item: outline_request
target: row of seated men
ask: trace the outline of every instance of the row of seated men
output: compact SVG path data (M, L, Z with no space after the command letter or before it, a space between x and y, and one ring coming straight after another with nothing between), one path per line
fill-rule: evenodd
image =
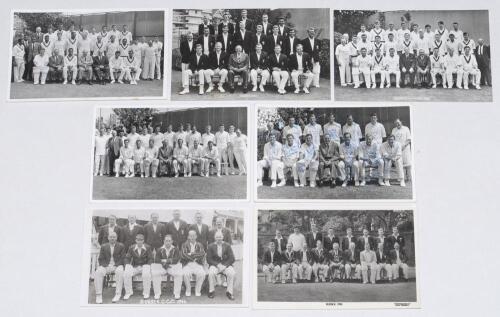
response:
M252 91L265 91L264 87L271 75L274 84L278 89L278 93L282 94L286 93L285 87L291 77L295 87L295 93L300 93L299 75L305 77L303 87L304 93L308 93L311 82L315 87L319 87L320 66L319 59L321 44L319 40L314 38L316 31L312 28L308 31L309 37L301 41L294 37L295 31L291 31L292 37L284 40L278 35L271 36L271 40L267 40L265 36L258 33L255 41L250 41L251 33L247 31L248 43L242 43L236 40L230 43L231 39L220 38L215 42L207 33L195 43L192 34L188 34L186 41L181 43L182 81L183 90L179 94L189 94L190 79L193 75L198 80L199 94L205 94L204 87L208 83L207 93L214 89L213 83L214 75L218 77L218 88L219 92L225 92L223 86L227 78L230 92L234 92L234 79L237 75L241 77L244 93L246 93L249 79L251 80L253 87ZM232 44L233 50L228 48L228 44ZM256 84L260 76L260 85Z
M232 248L231 232L223 226L223 220L219 218L215 220L215 226L212 230L202 222L204 216L199 211L195 216L195 223L190 225L180 218L180 212L175 210L171 221L166 224L158 222L158 213L151 213L151 222L143 226L137 224L135 216L129 216L127 224L122 227L116 225L116 216L110 216L108 224L100 228L98 234L98 240L100 247L98 259L98 265L94 278L96 300L98 304L103 303L102 294L104 279L109 274L113 274L115 283L115 295L110 302L117 302L121 300L124 287L125 293L122 300L128 300L133 294L133 277L140 275L142 279L143 290L142 294L144 299L149 299L152 285L155 300L159 300L162 293L162 281L164 276L171 277L173 281L173 298L178 301L181 297L182 284L184 281L185 297L190 297L192 288L191 281L194 276L195 283L195 296L201 296L202 287L207 275L209 284L208 297L215 298L215 286L221 283L221 275L225 276L226 295L230 300L234 300L233 292L235 272L233 265L235 260Z
M411 175L411 131L398 117L394 121L394 126L388 138L384 125L379 122L377 113L370 113L370 122L366 124L364 130L365 140L361 141L363 137L360 125L356 122L351 114L347 115L346 122L343 126L337 122L334 112L330 114L328 122L323 125L316 122L316 116L313 112L308 119L308 123L303 126L295 124L295 118L291 115L287 120L287 125L280 130L275 129L273 121L268 122L266 131L261 134L265 140L263 160L258 161L257 170L257 184L261 186L265 168L269 170L269 177L272 181L271 187L286 185L286 174L290 171L293 177L295 186L306 186L306 170L309 170L310 185L315 188L317 172L319 172L319 187L325 182L330 180L330 186L335 187L337 178L343 181L342 186L346 187L349 180L354 180L354 186L366 185L366 168L378 170L379 186L389 186L392 166L396 166L397 176L400 184L404 186L405 174ZM277 185L277 179L282 181ZM307 140L309 133L311 140Z
M225 131L224 124L219 125L219 129L215 134L211 133L211 128L208 124L203 135L196 130L196 126L188 123L186 132L181 123L178 131L174 132L170 124L166 133L161 133L159 125L154 133L145 127L140 130L140 134L136 132L136 127L132 126L130 133L126 137L121 129L118 136L116 130L106 132L102 127L95 138L94 169L94 176L111 175L114 169L116 178L123 174L127 177L132 177L136 175L136 170L140 171L140 177L172 176L177 177L182 173L184 177L191 177L193 173L197 172L199 176L210 177L210 167L215 167L217 176L220 177L223 171L225 175L246 174L246 159L247 137L233 125L229 125L229 130Z
M390 282L400 279L400 270L402 270L404 280L408 280L408 257L404 249L405 238L399 234L397 227L393 227L393 234L389 236L384 236L384 230L380 227L377 238L370 236L367 229L363 229L363 235L359 237L353 237L351 228L347 229L346 236L340 238L335 235L332 228L328 229L328 233L324 235L316 230L313 224L313 231L305 236L299 231L299 227L295 227L293 232L287 239L281 235L281 231L277 230L276 235L269 244L268 249L264 252L261 262L263 272L268 283L276 283L280 281L284 284L288 281L293 283L302 282L324 282L328 280L333 283L337 277L347 280L362 280L363 284L370 283L374 284L385 277Z

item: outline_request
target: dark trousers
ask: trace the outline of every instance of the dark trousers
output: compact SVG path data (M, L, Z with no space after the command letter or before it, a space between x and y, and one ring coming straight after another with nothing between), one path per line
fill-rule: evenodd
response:
M408 75L410 79L410 84L413 88L415 76L415 71L412 73L409 72L409 69L406 69L406 72L403 72L401 69L401 78L402 86L405 86L405 83L406 75Z
M243 87L246 88L247 88L248 80L248 70L239 71L229 70L228 73L228 78L229 84L231 88L234 88L234 77L235 75L239 75L242 77L243 81Z
M108 75L109 69L106 65L104 68L94 67L94 73L96 77L97 81L101 82L102 81L108 78Z
M109 155L109 166L110 176L114 176L113 175L112 171L113 172L115 160L119 157L119 155L115 155L114 151L111 149L108 151ZM117 170L116 172L118 172Z
M32 81L33 79L33 69L34 63L33 65L33 60L32 60L25 62L25 70L23 75L23 79L28 81Z
M48 75L51 81L60 82L63 80L63 72L62 68L59 70L53 67L50 67Z
M478 67L481 72L481 85L483 85L487 84L491 85L491 71L490 60L487 56L481 55L477 55L477 57Z

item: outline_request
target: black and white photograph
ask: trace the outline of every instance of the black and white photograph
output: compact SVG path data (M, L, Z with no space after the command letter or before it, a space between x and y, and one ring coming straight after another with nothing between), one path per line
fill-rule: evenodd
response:
M330 100L331 93L330 74L330 8L280 8L276 9L263 8L259 9L174 9L172 25L172 59L171 100L288 100L292 99L313 100Z
M489 10L406 10L390 11L368 10L334 10L334 93L336 101L398 101L441 102L492 102L492 87L489 18Z
M165 304L188 305L239 305L243 303L243 290L244 220L244 212L237 210L141 210L112 209L108 210L94 210L88 215L92 224L88 231L86 257L88 261L84 283L86 304L112 304L116 305L133 304L138 305Z
M257 217L257 230L254 271L256 284L254 306L258 308L281 309L331 309L354 308L362 309L377 308L415 308L419 307L416 267L416 246L414 212L409 210L303 210L282 209L278 210L259 210Z
M108 11L102 12L81 10L64 12L20 11L13 12L12 23L12 41L10 91L10 100L86 98L163 97L165 11Z
M248 145L247 130L247 107L179 107L171 106L160 108L120 108L106 107L96 108L93 136L92 161L92 200L182 200L247 199L247 149Z
M412 129L410 105L385 107L291 107L259 106L257 110L257 141L256 174L257 196L258 200L295 199L322 200L331 199L366 200L414 200L413 187Z

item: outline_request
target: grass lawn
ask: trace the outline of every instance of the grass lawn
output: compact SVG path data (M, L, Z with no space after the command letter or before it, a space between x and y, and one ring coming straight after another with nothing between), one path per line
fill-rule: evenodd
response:
M271 180L263 182L265 186L258 187L258 199L412 199L412 183L409 181L406 182L406 187L400 187L398 182L390 182L394 186L388 187L383 187L378 185L376 181L367 182L367 185L363 187L356 187L350 184L344 188L338 185L336 188L330 188L328 184L320 188L319 187L313 188L309 187L297 188L293 187L293 181L289 180L286 186L282 187L270 188Z
M416 293L416 283L414 278L407 282L401 282L377 284L363 284L359 282L311 283L287 284L272 284L264 282L264 276L259 276L257 285L258 289L258 301L265 302L365 302L416 302L417 298Z
M142 282L138 283L134 283L134 294L126 301L122 299L116 304L174 304L178 305L185 304L193 305L226 304L242 304L242 262L238 259L234 264L234 268L236 272L233 294L236 299L233 301L228 299L225 294L227 290L221 286L215 286L215 298L212 299L208 298L208 275L205 279L201 297L196 297L194 293L194 283L191 297L184 297L185 291L184 282L181 293L181 299L177 302L174 301L173 292L173 282L162 283L162 294L159 301L154 300L154 293L151 286L151 297L145 302L142 295ZM114 296L115 290L114 288L109 287L103 289L103 304L112 304L111 301ZM95 291L93 281L89 281L89 290L88 294L89 304L95 304ZM137 285L140 289L136 289Z
M203 101L212 100L224 100L228 99L237 100L302 100L330 100L331 96L330 90L330 80L328 79L320 78L320 88L311 87L308 95L302 92L298 94L293 93L294 89L293 87L287 87L287 94L281 95L276 92L276 88L270 86L266 86L266 92L262 93L261 91L253 92L250 90L254 87L249 83L249 91L245 95L242 90L242 86L235 86L236 91L232 94L227 91L227 84L225 85L226 93L221 93L216 89L208 94L200 95L198 93L198 87L190 86L190 94L182 95L177 94L182 90L181 83L181 71L172 70L171 77L171 99L176 101L193 100Z
M339 85L335 85L334 91L335 101L382 101L387 102L391 101L398 102L408 101L423 102L439 101L440 102L492 102L492 87L482 85L481 90L476 90L473 86L469 86L469 90L459 89L455 88L451 89L444 89L440 86L435 89L400 88L398 89L394 87L381 89L380 88L372 89L368 89L364 88L354 89L353 86L343 87Z
M69 84L65 85L57 83L48 83L45 85L34 85L33 82L11 83L10 94L10 99L57 98L90 98L113 97L163 97L163 80L158 80L150 81L140 80L137 85L121 84L116 83L114 84L101 85L97 84L91 85L84 83L80 85L73 85Z
M93 199L98 200L144 200L197 199L246 199L246 176L229 175L219 178L215 176L207 178L194 175L190 178L179 177L143 178L137 177L133 178L98 176L94 176L93 181Z

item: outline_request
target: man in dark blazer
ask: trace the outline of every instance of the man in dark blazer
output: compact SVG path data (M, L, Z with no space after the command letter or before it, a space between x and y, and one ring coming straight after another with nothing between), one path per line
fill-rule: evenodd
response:
M241 21L240 24L240 29L239 29L235 32L234 37L233 47L236 48L237 45L240 45L245 53L248 54L251 52L251 48L253 41L253 33L243 28L243 21Z
M114 272L116 284L115 295L111 302L116 302L120 300L122 292L123 284L124 262L126 251L125 246L121 243L117 241L117 235L115 232L111 232L108 237L110 242L105 243L100 247L98 259L98 266L94 274L94 284L97 304L102 304L102 296L103 282L106 275Z
M193 39L193 35L192 33L188 33L185 40L181 41L180 46L181 59L182 67L183 70L188 68L191 58L191 56L195 54L196 47L195 43Z
M173 219L166 224L166 234L170 234L173 240L173 244L178 247L181 247L186 240L188 235L189 230L189 226L186 221L182 220L180 217L180 210L173 210Z
M332 228L328 228L328 230L327 235L323 237L324 248L328 251L332 250L333 246L333 243L338 243L340 247L340 241L338 237L334 235L334 229Z
M321 50L321 44L322 46L321 40L315 38L316 34L315 29L311 27L307 30L308 37L302 40L303 50L306 53L311 57L311 61L313 65L313 85L318 88L320 87L319 83L319 79L321 70L319 62L319 58Z
M229 54L233 52L232 51L234 46L234 37L233 33L230 32L228 27L223 25L222 30L218 35L217 38L217 42L220 42L222 45L221 50Z
M108 237L111 232L115 232L117 235L118 242L122 240L122 233L121 229L116 222L117 219L115 215L110 215L108 218L108 224L104 225L99 228L98 239L98 243L101 245L109 242Z
M255 52L256 50L256 45L261 43L262 47L266 47L267 36L264 32L263 34L262 25L257 25L257 29L255 34L253 34L251 46L250 48L251 52Z
M281 46L277 44L274 49L273 53L269 55L268 60L268 66L271 72L275 86L277 87L279 94L286 94L285 88L289 77L288 70L288 59L285 55L281 53Z
M273 242L277 251L281 253L282 252L286 250L287 243L287 239L286 238L282 236L281 230L277 229L275 231L275 237L270 241Z
M377 266L376 275L376 279L377 281L381 279L382 271L385 271L385 274L390 282L392 282L392 268L390 264L389 265L389 260L387 256L387 252L384 248L384 244L381 242L377 245L376 256Z
M375 241L373 237L369 235L369 232L367 228L365 228L364 227L362 236L358 237L357 242L357 247L359 252L365 250L365 244L367 244L368 243L370 247L370 250L376 250L376 248Z
M56 82L59 83L63 81L63 73L64 59L63 55L59 54L59 52L57 48L56 47L53 51L52 56L49 57L49 64L48 62L49 70L48 75L51 80Z
M298 267L298 279L302 281L310 281L312 274L312 267L314 263L314 256L311 250L307 246L307 244L304 244L302 250L295 251L296 263Z
M211 76L218 75L220 78L218 84L218 89L221 93L225 92L223 85L226 80L228 74L227 65L228 58L228 54L222 50L222 45L219 41L215 45L215 50L209 54L209 61L210 67L205 70L206 76L213 77ZM211 92L213 89L213 80L211 79L210 83L212 83L209 87L206 92L207 93Z
M109 61L107 57L108 56L105 56L101 50L98 50L98 55L93 57L93 65L94 73L96 77L98 83L105 85L107 79L109 75Z
M269 247L264 253L262 259L262 269L268 283L277 283L280 276L281 257L279 252L276 249L274 242L270 242Z
M388 258L392 268L392 278L395 280L399 279L399 270L402 268L404 280L408 281L409 268L407 263L408 261L408 257L406 253L402 247L396 242L394 245L394 249L390 250Z
M235 259L231 245L223 241L223 236L221 232L217 232L215 235L215 242L210 244L208 247L206 260L209 266L208 278L209 284L209 289L208 298L215 298L215 285L219 274L225 275L227 282L226 296L231 300L234 300L233 291L235 271L233 265Z
M142 274L143 298L148 300L150 294L152 278L151 273L151 266L154 261L152 247L144 243L144 235L138 234L136 237L136 243L130 246L124 260L125 267L124 274L124 285L125 291L124 300L128 300L133 293L132 282L132 278L136 275Z
M359 259L360 252L357 250L355 241L348 242L345 236L343 242L346 241L348 247L343 251L344 267L346 274L346 279L359 279L361 271L360 258Z
M109 170L111 171L110 176L110 178L114 176L112 172L113 172L115 160L120 157L120 149L123 145L123 139L122 137L117 135L117 131L116 130L112 130L112 136L108 141L109 166ZM115 173L119 173L121 171L115 171Z
M295 92L297 95L300 91L299 75L305 76L306 78L303 84L303 90L306 94L309 93L309 88L313 80L313 65L310 57L307 53L303 52L303 45L299 43L296 47L296 52L288 57L288 69L291 73L292 81L295 87Z
M399 244L401 248L404 248L405 246L405 240L403 236L401 235L400 234L397 226L394 226L392 229L392 235L388 236L387 239L387 246L388 250L393 250L394 248L394 244L397 243Z
M379 228L377 237L375 237L375 243L378 249L379 244L382 244L384 252L384 253L388 253L388 252L390 249L390 243L389 239L385 236L384 230L383 228Z
M351 242L356 243L356 239L353 234L352 232L352 228L347 228L346 231L346 236L342 237L341 246L341 247L343 251L348 250Z
M223 16L223 20L222 21L218 26L218 32L219 36L222 32L223 34L223 28L226 27L228 28L228 33L232 35L232 33L233 35L235 30L234 25L230 20L230 16L229 12L225 12Z
M273 32L273 26L269 21L268 15L269 14L265 13L262 15L262 19L261 23L256 26L256 30L258 25L262 25L262 29L264 34L267 35L271 35Z
M288 272L290 270L292 278L292 283L297 283L298 271L298 266L296 262L296 256L295 251L292 250L293 245L289 242L286 247L285 251L281 252L281 283L284 284L286 283Z
M215 242L215 235L217 232L222 233L223 237L223 241L231 245L232 245L232 242L231 231L223 226L223 221L221 217L217 217L215 221L215 227L210 231L208 240L209 244Z
M481 73L481 85L485 85L492 86L491 79L491 64L490 57L491 59L490 50L490 46L485 44L483 39L479 38L475 49L474 50L474 54L478 63L478 67Z
M301 43L301 41L296 37L295 32L297 32L293 29L288 30L288 35L287 37L283 39L283 48L282 50L285 55L289 56L295 53L297 45Z
M207 16L204 16L203 19L203 23L199 24L198 31L198 35L201 36L204 34L204 30L206 27L209 31L209 35L213 35L215 34L215 30L213 25L209 22L209 20Z
M136 216L134 215L129 215L128 218L128 223L121 228L122 233L122 237L121 241L124 245L126 250L133 244L135 243L135 241L137 234L144 234L144 229L142 225L136 223Z
M166 234L166 229L165 225L159 222L159 216L156 212L151 214L151 221L144 226L144 233L145 243L155 250L159 248L163 245L164 238Z
M180 262L180 252L178 248L173 245L173 241L171 235L166 235L164 239L164 245L157 251L154 262L151 266L151 270L154 293L155 299L160 299L161 293L162 275L168 275L172 277L174 282L173 289L174 299L180 299L183 277L182 266Z
M243 93L247 93L248 89L248 84L249 62L249 58L248 54L244 53L241 45L237 44L235 48L235 52L229 56L228 61L228 80L230 88L229 88L231 93L234 93L235 89L235 81L234 79L235 75L240 75L243 82Z
M272 32L270 35L266 36L266 50L269 55L273 54L275 49L276 45L283 45L283 38L278 32L278 26L276 25L272 27Z
M400 55L400 62L399 62L401 74L401 78L402 82L401 84L401 88L404 88L406 85L406 75L408 75L410 79L410 82L411 88L414 88L414 82L416 70L416 61L415 56L411 53L409 48L405 46L403 54Z
M197 296L201 296L201 290L203 283L205 279L205 271L203 267L203 263L206 255L206 253L202 244L196 241L196 233L194 230L190 230L188 234L188 240L184 242L181 247L181 261L183 265L183 275L186 292L186 297L191 297L191 279L194 274L196 276L195 295Z
M37 53L38 52L34 52L35 46L31 38L27 35L25 33L23 41L23 45L25 50L25 56L24 54L25 62L25 68L23 76L23 79L29 81L33 80L33 66L34 66L33 62L34 58Z
M278 27L278 31L280 35L284 38L287 38L290 30L285 24L285 19L284 17L280 17L278 20L278 23L276 24Z
M259 43L255 44L255 49L250 55L250 75L251 81L253 86L252 91L257 91L258 86L257 82L258 76L259 74L261 77L259 88L261 92L265 91L264 87L269 79L270 75L268 67L268 55L263 49L264 45Z
M205 28L203 32L198 38L197 40L197 44L200 44L202 47L203 54L208 56L214 49L215 44L215 40L214 36L210 33L208 28Z
M202 244L204 246L205 250L207 250L209 237L209 232L210 230L208 226L202 222L203 218L203 214L201 212L197 212L195 216L195 223L194 223L189 226L189 230L193 230L196 232L197 236L196 240Z
M327 251L323 247L322 241L318 240L316 242L316 248L312 249L313 254L314 258L313 271L315 278L316 283L320 281L325 282L328 274L329 268L329 256Z
M340 277L341 273L344 269L344 256L342 250L340 250L339 245L336 241L331 248L333 249L328 252L329 260L330 280L333 284L337 272L339 277Z
M242 28L243 28L248 31L253 32L254 30L254 24L253 20L252 20L247 17L247 10L243 9L241 12L241 16L236 26L235 33L239 32Z
M182 80L183 90L179 94L183 95L189 93L189 79L191 76L195 76L198 78L199 86L199 94L202 95L204 94L204 89L205 79L209 79L209 86L211 82L209 76L205 76L204 71L210 67L209 63L209 59L207 55L203 54L203 50L201 44L196 44L196 53L190 56L189 64L187 69L183 70L182 75Z
M312 249L316 247L316 241L321 241L323 244L323 236L322 232L319 232L317 228L317 225L313 223L312 225L311 223L311 232L307 233L305 238L309 248Z

